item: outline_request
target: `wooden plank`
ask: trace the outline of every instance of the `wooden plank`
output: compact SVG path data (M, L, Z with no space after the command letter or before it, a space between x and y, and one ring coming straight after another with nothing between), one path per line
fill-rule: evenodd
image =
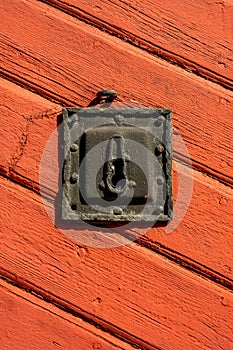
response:
M161 244L165 249L165 253L174 256L178 253L182 262L189 257L189 265L199 264L198 268L202 270L202 264L211 278L216 272L233 280L233 273L232 269L233 261L232 252L233 248L231 223L232 219L231 215L233 206L233 190L202 174L194 171L194 188L191 194L191 202L186 212L184 199L181 200L175 210L175 217L170 226L151 229L141 238L140 242L161 251ZM17 160L10 171L9 176L20 183L39 192L39 174L41 158L45 149L47 141L57 126L56 111L60 110L59 106L46 110L50 106L44 99L40 98L40 114L36 114L37 106L34 102L35 114L28 115L27 138L23 148L18 156L12 157ZM34 95L28 91L29 97L21 99L24 94L24 89L17 87L18 95L14 92L15 85L9 83L8 90L4 89L7 96L6 105L13 126L15 115L20 114L20 110L30 104ZM59 174L58 155L58 146L57 140L51 152L51 156L47 163L46 172L50 175L46 178L52 180L45 183L40 183L42 192L50 196L52 201L58 190L58 180L55 174ZM188 193L189 189L190 173L187 168L179 163L179 174L181 183L178 183L177 170L174 162L173 183L174 197L176 201L179 185L184 193ZM8 141L3 146L3 154L7 153ZM8 134L6 130L2 138L8 140ZM20 102L14 106L11 102L13 100ZM137 232L141 230L135 225L134 231ZM14 107L14 113L10 112ZM179 217L181 222L177 224ZM167 230L172 231L168 235ZM208 268L214 270L208 272ZM181 213L185 214L182 219ZM19 120L15 119L17 125ZM176 226L171 230L172 225ZM216 278L223 279L218 276Z
M232 237L233 231L233 221L232 217L233 207L233 191L200 173L194 171L193 178L193 188L192 197L189 206L186 211L184 198L177 203L173 220L167 227L155 228L150 229L146 234L140 238L140 243L152 248L159 252L171 257L181 264L187 260L187 266L197 268L196 263L201 264L197 267L205 274L207 268L211 269L208 274L211 277L217 272L231 279L232 285L233 273L232 267L233 261L232 253L233 247ZM185 169L178 174L182 177L179 191L188 191L189 175L187 175ZM175 201L178 190L177 185L178 184L174 183ZM174 171L174 182L176 182L176 171ZM179 222L179 216L183 214L182 221ZM137 227L133 231L140 232ZM221 280L221 276L214 277ZM178 252L180 256L175 255Z
M200 0L192 2L185 0L181 2L178 0L172 2L168 0L160 0L155 2L152 0L133 1L109 0L97 0L94 5L92 0L42 0L45 2L77 18L87 22L118 37L170 61L190 69L199 74L229 87L232 87L233 71L233 52L232 39L233 29L232 25L233 15L233 10L232 1L216 1Z
M36 95L10 82L0 78L1 96L0 110L1 122L0 134L2 151L0 154L0 172L4 174L8 173L11 168L13 170L23 153L23 150L27 141L28 129L31 118L41 115L41 117L47 112L54 113L56 105L55 104Z
M11 4L7 2L2 3L1 15L4 21L3 25L1 49L2 59L2 68L5 76L51 99L67 104L76 104L84 106L99 88L108 87L116 88L120 94L128 99L140 100L144 105L171 107L174 112L174 124L187 144L190 154L196 168L207 172L225 182L230 182L232 173L232 101L233 93L214 84L148 54L75 19L35 0L27 1L11 0Z
M44 349L48 350L56 348L67 349L109 349L125 349L134 350L132 346L99 329L77 317L73 316L49 303L37 298L33 295L25 291L19 289L3 281L0 281L0 293L1 297L0 302L1 307L0 310L1 319L0 338L1 347L5 350L10 349L18 350L27 349L33 350L36 349Z
M0 263L2 274L15 281L22 286L40 294L44 298L57 303L66 308L92 319L106 329L147 349L183 349L204 350L218 348L229 350L232 346L233 304L233 296L231 292L186 270L149 250L134 244L113 249L102 249L86 248L75 245L63 235L50 223L41 204L39 196L21 187L1 178L1 197L5 199L5 203L0 202L1 210L1 236Z

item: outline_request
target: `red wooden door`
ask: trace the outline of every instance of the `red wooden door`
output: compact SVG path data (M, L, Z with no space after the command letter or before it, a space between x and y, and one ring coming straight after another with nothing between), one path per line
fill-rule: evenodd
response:
M232 27L232 1L194 1L125 1L55 0L9 0L1 3L1 129L0 178L1 188L0 217L1 325L0 338L3 349L129 349L226 349L233 348L232 334L233 326L232 264L233 260L232 219L233 196L232 187L232 70L233 66ZM174 183L175 217L180 211L185 214L181 221L168 232L166 227L152 228L132 244L109 249L92 247L79 244L63 234L50 220L40 194L39 173L41 158L49 138L57 126L57 117L63 106L86 106L101 88L114 88L125 101L152 107L165 107L173 109L174 139ZM190 176L194 183L190 203L186 211L186 202L176 198L178 194L186 191ZM193 171L190 175L188 160L176 138L177 134L181 135L190 155ZM52 203L56 194L43 187L43 190ZM137 226L130 233L138 232Z

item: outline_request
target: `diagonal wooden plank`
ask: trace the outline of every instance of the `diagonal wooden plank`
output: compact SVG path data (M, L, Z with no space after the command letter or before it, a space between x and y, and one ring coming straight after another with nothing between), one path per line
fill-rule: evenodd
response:
M23 150L27 141L28 129L30 123L30 119L36 116L40 115L45 117L45 111L50 111L50 114L58 111L59 107L53 103L38 96L10 82L0 78L1 96L0 108L1 122L1 127L0 131L1 145L2 152L0 154L0 165L1 173L5 174L16 165L23 153Z
M131 350L136 348L97 328L81 319L70 314L49 303L47 303L42 299L37 298L33 295L6 282L1 279L0 284L1 305L0 312L1 318L0 339L1 345L4 350L9 349L19 350L24 349L29 349L33 350L45 349L49 350L54 348L73 349L77 348L81 350L92 349L118 349Z
M185 204L182 200L175 210L175 217L171 224L176 223L179 218L179 212L185 214L184 218L167 234L167 228L157 228L149 230L141 242L149 246L153 244L161 244L166 248L177 252L229 278L233 278L231 267L233 263L232 254L231 224L232 220L231 215L233 203L232 189L195 171L194 176L194 186L191 196L191 202L189 207L182 209ZM39 174L41 159L47 143L51 135L57 127L57 113L61 108L19 87L7 82L1 85L5 95L5 103L7 114L2 114L4 120L10 120L9 131L14 130L20 126L19 121L15 116L20 115L22 109L27 111L27 123L26 142L18 153L18 147L22 146L20 142L21 132L15 135L16 139L12 152L17 150L12 158L11 167L7 167L7 160L2 163L11 178L26 186L39 192ZM56 140L55 148L51 150L52 154L45 171L51 174L52 183L48 181L48 187L41 182L41 190L53 199L56 195L58 180L55 174L59 172L57 161L58 145ZM175 201L180 187L180 191L187 191L192 176L186 167L178 163L179 169L174 164L173 184ZM11 133L3 128L2 141L2 155L7 156ZM177 175L178 169L181 177L179 185ZM33 102L33 98L40 102L38 110L37 103ZM135 226L135 232L140 230ZM33 114L29 109L33 108ZM12 105L12 101L17 102Z
M77 18L93 25L107 32L161 57L173 63L190 69L194 72L226 86L232 88L233 49L232 42L232 30L233 8L231 1L217 2L211 2L207 0L191 2L187 0L182 1L176 0L171 3L169 0L160 0L155 2L151 0L138 1L106 0L96 0L94 6L92 0L42 0L42 1L63 11Z
M202 174L194 171L194 188L191 194L191 202L186 212L185 203L183 199L175 209L175 218L171 223L174 227L171 231L169 227L155 228L150 230L141 238L140 242L161 252L163 250L165 255L169 255L175 259L185 262L187 257L189 258L188 266L197 264L199 270L203 269L208 276L223 281L225 276L232 279L232 233L230 228L232 220L231 214L233 203L232 189L213 180ZM4 122L10 120L9 130L3 129L2 140L2 156L6 157L12 134L9 131L17 129L20 125L17 116L23 111L27 111L26 118L27 126L26 139L22 149L20 141L23 130L14 135L16 139L12 151L14 155L3 163L5 171L10 177L21 184L39 192L39 174L41 158L45 149L47 141L57 126L57 113L61 108L11 83L0 81L4 94L7 114L2 114ZM41 182L41 190L53 200L56 195L58 180L53 174L58 174L58 165L56 161L58 149L57 142L51 152L51 157L45 170L50 174L47 178L53 179L46 186ZM179 171L182 181L178 185L177 170L174 162L174 197L176 201L179 188L182 193L188 190L191 175L186 166L179 164ZM183 218L179 223L179 213L185 213ZM140 232L136 225L133 233ZM10 169L6 163L11 161ZM180 254L179 259L175 254ZM224 275L221 277L215 273ZM23 128L25 121L23 118ZM167 230L170 230L168 235Z
M198 169L208 172L226 182L231 181L232 153L232 92L182 70L127 44L52 8L36 1L24 1L12 0L11 5L7 2L2 4L1 14L3 19L2 41L1 45L2 65L2 70L7 77L54 100L67 104L86 105L100 87L109 86L118 89L120 93L128 99L140 100L144 104L148 106L161 106L170 107L174 112L174 124L181 134L187 145L192 159ZM18 14L17 19L14 13Z
M233 318L232 314L233 298L232 293L194 274L150 251L135 244L113 249L84 248L73 244L50 223L41 204L39 196L6 180L1 179L1 197L5 199L5 204L1 203L1 248L0 259L1 273L26 288L41 294L41 296L88 317L115 334L148 349L158 348L179 350L184 348L194 350L219 348L229 350L232 346L232 332Z

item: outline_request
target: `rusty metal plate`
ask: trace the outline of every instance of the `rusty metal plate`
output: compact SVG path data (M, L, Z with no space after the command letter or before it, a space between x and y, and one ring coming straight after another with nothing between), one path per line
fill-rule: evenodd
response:
M167 109L137 108L122 108L118 109L112 108L68 108L63 110L63 123L64 127L62 151L64 156L62 194L62 219L74 221L118 222L135 221L169 221L172 217L173 210L172 203L172 158L171 127L171 111Z

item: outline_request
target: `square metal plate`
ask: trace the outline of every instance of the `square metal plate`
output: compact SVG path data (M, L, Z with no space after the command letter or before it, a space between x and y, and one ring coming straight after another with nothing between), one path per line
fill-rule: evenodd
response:
M63 154L62 213L62 220L108 222L145 221L169 221L172 217L173 212L172 199L172 172L171 111L167 109L139 108L68 108L63 110Z

